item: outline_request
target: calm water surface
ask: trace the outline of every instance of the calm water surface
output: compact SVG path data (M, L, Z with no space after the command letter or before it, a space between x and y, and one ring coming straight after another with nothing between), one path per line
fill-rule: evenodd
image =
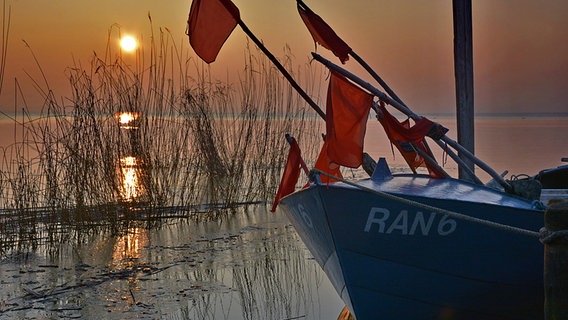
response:
M502 117L481 117L475 120L475 154L499 173L507 170L512 174L533 174L544 168L559 166L561 157L568 157L568 145L565 141L568 137L568 116L564 115L544 117L528 116ZM371 154L374 158L385 157L393 167L403 167L403 158L397 154L393 155L390 144L377 120L370 119L368 123L367 132L365 140L365 151ZM31 139L27 135L22 139L22 129L11 120L6 118L0 118L0 145L8 157L12 151L6 147L25 139ZM449 129L448 136L457 141L456 124L453 116L439 116L433 115L428 117L432 120L440 123ZM444 153L433 142L429 142L439 161ZM454 163L450 161L443 166L451 173L456 169ZM325 130L324 124L318 117L314 125L319 126L321 131Z
M269 213L263 206L246 213L238 214L222 223L217 222L196 224L177 219L166 220L162 227L149 230L135 224L117 236L103 231L87 235L80 241L70 241L48 250L40 247L36 252L3 257L0 266L0 319L59 319L63 318L104 319L337 319L343 305L327 279L305 248L284 215Z
M165 219L159 228L147 228L134 222L118 234L103 229L73 236L60 245L39 246L23 254L5 254L0 257L0 319L60 319L64 318L105 319L336 319L343 305L328 280L309 254L284 216L267 212L263 205L220 223L194 223L178 219ZM568 118L502 118L480 119L476 121L476 154L499 173L508 170L510 174L536 174L540 169L560 166L562 157L568 157ZM402 167L402 157L393 154L381 128L375 121L370 120L364 149L376 158L383 157L395 168ZM13 141L14 128L10 125L0 125L0 143L5 146ZM449 136L455 137L455 121L431 117L451 129ZM451 173L457 170L451 162L443 166ZM442 155L442 151L436 151L439 160ZM485 182L489 179L480 174Z
M568 156L568 117L499 117L495 118L480 118L475 121L475 155L499 173L509 171L508 179L512 175L526 174L533 175L544 169L562 165L561 158ZM365 144L365 148L374 158L385 157L392 166L402 166L403 158L397 154L393 155L390 145L384 135L384 131L376 121L370 121L368 126ZM440 123L450 130L447 135L457 141L456 124L455 120L446 117L442 118L433 116L429 119ZM452 176L457 170L456 166L450 158L443 166ZM429 143L438 160L443 159L443 151L433 143ZM484 182L491 178L476 167L476 172Z

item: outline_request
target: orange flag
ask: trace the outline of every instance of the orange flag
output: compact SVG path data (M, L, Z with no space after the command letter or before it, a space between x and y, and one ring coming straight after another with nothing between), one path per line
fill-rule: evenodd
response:
M388 111L384 105L379 105L382 115L379 119L391 143L396 146L411 169L415 172L417 167L425 167L429 170L429 175L436 178L443 178L444 174L428 164L424 159L415 149L415 147L421 149L433 158L431 151L426 145L423 138L430 132L436 128L434 123L427 118L423 117L411 127L409 119L400 122L392 115ZM442 127L441 135L445 134L448 130Z
M190 10L188 21L187 33L190 43L197 55L207 63L214 62L222 46L240 20L240 14L238 8L229 0L193 0Z
M297 7L300 15L306 26L313 37L314 41L331 51L344 63L349 59L348 55L352 50L333 30L323 19L302 3L298 2Z
M363 156L363 146L367 120L373 100L373 96L367 93L338 73L332 71L328 90L326 110L326 140L328 144L327 151L330 161L343 166L355 168L361 165Z
M315 165L315 168L334 176L339 178L343 178L340 170L340 166L334 163L329 159L327 151L328 147L328 143L326 140L323 145ZM323 184L333 182L337 181L321 174L321 180Z
M290 144L290 148L285 168L283 174L271 211L274 212L280 199L294 192L295 190L295 186L299 178L300 172L302 167L307 173L307 168L301 156L301 151L296 141L292 136L289 140Z

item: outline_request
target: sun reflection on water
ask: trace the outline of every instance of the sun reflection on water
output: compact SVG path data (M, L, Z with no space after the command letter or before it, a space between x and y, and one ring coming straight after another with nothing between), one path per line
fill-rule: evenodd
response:
M129 228L125 234L117 238L113 251L113 257L112 259L115 264L119 264L126 260L139 259L143 248L148 245L148 237L147 230L140 228L137 227L133 228Z
M138 127L138 121L140 118L140 113L138 112L120 112L115 114L115 116L119 123L121 128L126 129L137 129Z
M144 259L143 254L145 249L149 244L148 230L143 228L136 227L132 227L125 230L125 234L117 237L112 250L112 259L113 271L118 277L123 279L123 282L113 284L114 290L110 291L106 297L106 306L109 312L117 312L131 310L134 305L138 305L139 300L146 300L143 289L140 284L139 275L145 273L145 268L141 263Z
M122 177L122 198L126 200L132 200L136 198L140 195L140 187L138 174L137 169L137 158L132 156L128 156L120 159L120 166Z

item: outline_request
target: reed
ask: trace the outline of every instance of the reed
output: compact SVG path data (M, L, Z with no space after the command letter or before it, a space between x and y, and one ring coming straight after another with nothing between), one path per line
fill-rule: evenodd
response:
M210 68L194 58L189 50L176 44L168 30L160 29L157 36L152 35L146 61L146 48L141 48L134 57L126 57L108 47L103 58L95 54L86 68L76 64L66 70L72 95L58 101L45 79L33 82L45 101L40 113L34 116L25 105L21 115L13 115L21 140L0 149L0 248L28 238L55 239L62 225L85 228L115 223L125 219L144 219L149 221L176 213L197 220L221 219L234 205L270 202L277 188L288 149L283 134L292 132L304 146L317 144L320 129L312 112L270 63L259 52L248 49L240 82L233 84L211 79ZM138 118L126 128L117 121L117 115L124 112L134 114ZM306 160L315 158L314 148L304 148ZM305 78L309 82L315 73L308 66ZM285 63L291 70L292 62L289 53L285 53ZM135 187L126 185L125 179L135 179ZM111 28L108 40L115 31Z

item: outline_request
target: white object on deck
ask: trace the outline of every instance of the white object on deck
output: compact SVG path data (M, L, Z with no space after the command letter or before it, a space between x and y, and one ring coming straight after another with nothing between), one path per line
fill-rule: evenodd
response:
M548 206L550 200L557 199L568 199L568 189L542 189L541 192L540 201L544 204Z

